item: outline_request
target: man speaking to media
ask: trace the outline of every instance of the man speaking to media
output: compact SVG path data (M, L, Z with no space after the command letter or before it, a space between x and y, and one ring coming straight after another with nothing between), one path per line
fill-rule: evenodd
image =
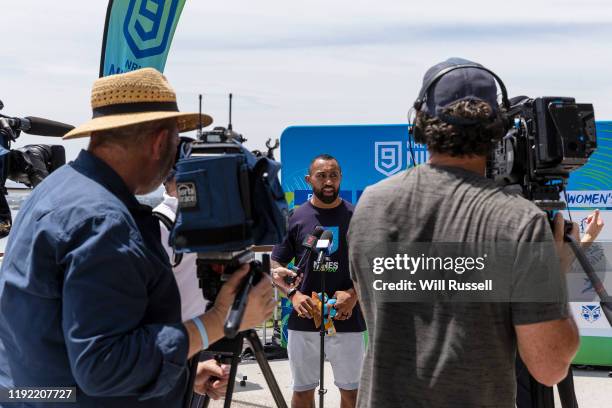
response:
M357 206L349 230L349 249L352 279L356 282L370 337L363 368L358 403L359 407L515 407L516 385L514 368L517 349L531 374L540 382L549 386L563 380L578 346L577 330L564 299L562 272L557 269L549 277L550 286L560 290L551 297L560 300L539 303L487 302L378 302L371 284L372 272L363 261L363 255L373 246L383 247L393 243L480 243L484 242L543 243L554 250L553 235L545 213L524 198L504 192L501 187L485 177L486 161L494 140L504 135L503 113L497 103L496 78L480 65L463 59L453 58L433 66L425 73L422 91L423 103L416 103L415 140L427 145L430 156L429 162L398 174L366 189ZM517 282L512 289L518 292L541 280L538 263L551 260L536 259L525 280ZM555 241L562 241L564 220L558 216L555 220Z
M340 390L342 408L351 408L355 406L364 348L363 332L365 325L349 273L346 234L353 210L353 206L338 196L342 175L340 165L333 156L322 154L312 159L305 180L313 188L312 198L295 210L289 219L288 233L282 243L275 246L271 257L275 281L283 289L282 277L293 273L284 267L294 258L303 275L303 279L299 287L295 287L288 291L287 296L291 301L294 309L289 319L288 354L293 383L292 408L314 407L314 391L320 379L320 335L313 319L318 316L312 294L321 292L321 274L325 274L325 290L329 298L336 298L334 324L337 334L324 337L325 354L333 369L335 384ZM302 244L318 228L323 228L333 232L333 243L328 262L320 265L315 261L316 255L306 250Z
M175 160L179 132L195 129L200 121L206 126L212 122L210 116L178 112L175 93L164 76L150 67L128 73L100 78L94 83L91 99L93 119L71 131L64 138L91 136L88 149L80 152L76 160L55 171L35 189L20 210L11 233L0 273L0 387L12 390L22 387L76 387L76 404L55 399L56 406L105 407L181 407L189 394L187 358L223 337L223 323L241 279L249 268L241 267L223 286L211 311L183 323L178 289L167 255L161 245L158 219L152 216L150 208L139 204L134 195L153 192L166 177ZM250 328L270 317L274 304L270 279L263 279L250 293L242 328ZM34 400L26 402L28 406L46 406Z

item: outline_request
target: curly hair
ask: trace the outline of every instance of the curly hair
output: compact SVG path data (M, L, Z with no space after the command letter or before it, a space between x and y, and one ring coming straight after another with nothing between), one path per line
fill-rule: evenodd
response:
M442 112L448 116L481 121L471 125L456 125L445 122L438 118L434 118L423 112L417 112L414 126L418 129L422 136L423 141L427 146L428 150L437 153L447 154L451 156L470 156L474 155L481 156L486 155L490 152L492 141L503 136L504 128L501 113L491 116L492 108L487 102L470 100L464 100L455 103Z

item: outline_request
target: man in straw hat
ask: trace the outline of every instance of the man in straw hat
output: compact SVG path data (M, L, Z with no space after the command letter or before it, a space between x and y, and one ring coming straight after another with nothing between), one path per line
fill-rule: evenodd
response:
M64 139L91 136L88 151L81 151L77 159L54 172L33 191L16 218L0 274L0 388L31 387L76 387L76 406L149 407L180 407L189 393L187 359L223 336L223 322L241 279L248 271L244 266L225 284L210 312L182 323L179 294L168 258L160 243L159 225L148 207L140 205L134 195L151 193L161 184L173 164L179 139L177 133L195 129L200 121L206 126L212 122L210 116L178 112L175 93L165 78L154 69L146 68L128 73L97 79L92 90L93 119L69 132ZM252 292L243 321L243 329L252 327L270 316L274 305L270 282L264 279ZM220 366L217 376L224 377Z

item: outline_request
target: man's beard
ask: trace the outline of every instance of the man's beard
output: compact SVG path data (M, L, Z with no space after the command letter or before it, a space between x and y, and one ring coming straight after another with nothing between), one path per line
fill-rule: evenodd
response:
M316 197L322 202L326 204L330 204L334 202L337 198L339 193L339 190L334 189L334 191L332 195L325 195L323 191L323 189L318 190L313 188L313 192Z

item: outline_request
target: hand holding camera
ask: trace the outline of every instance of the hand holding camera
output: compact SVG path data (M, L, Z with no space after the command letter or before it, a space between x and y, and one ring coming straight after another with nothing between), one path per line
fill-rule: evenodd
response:
M246 330L252 328L268 319L272 314L275 304L270 278L264 274L258 284L250 291L245 312L241 323L240 330ZM249 264L245 264L235 271L221 288L213 306L211 310L207 312L215 316L215 321L219 322L222 327L242 282L249 271Z

